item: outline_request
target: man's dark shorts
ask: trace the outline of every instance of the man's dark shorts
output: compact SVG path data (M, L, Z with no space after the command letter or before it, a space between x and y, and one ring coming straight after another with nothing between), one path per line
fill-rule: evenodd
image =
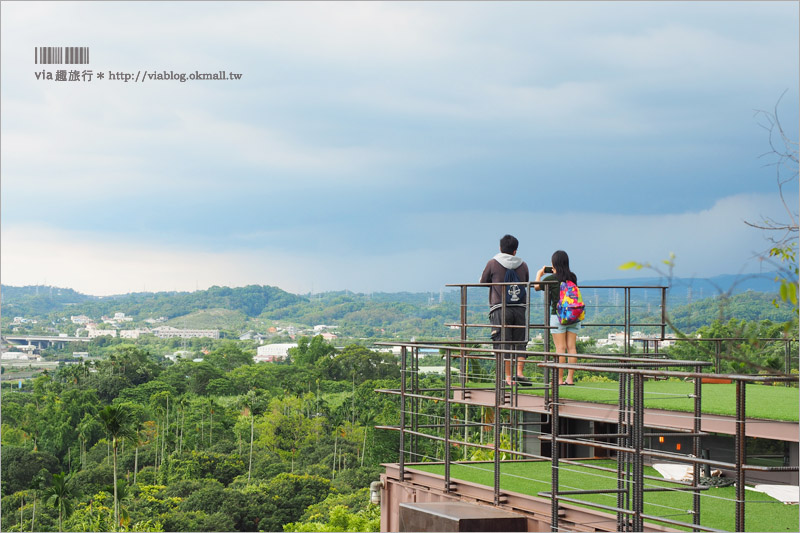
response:
M496 348L504 348L514 350L524 351L527 343L527 332L525 327L502 327L503 323L502 317L503 309L499 308L490 312L490 322L492 325L491 339L496 343ZM526 326L526 317L525 308L521 306L507 306L505 312L505 326ZM502 343L497 341L511 341L511 343ZM524 358L524 356L518 354L518 357Z

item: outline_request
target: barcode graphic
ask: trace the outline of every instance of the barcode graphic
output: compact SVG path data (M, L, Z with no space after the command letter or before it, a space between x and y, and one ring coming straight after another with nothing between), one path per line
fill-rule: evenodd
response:
M89 64L89 47L35 47L35 64Z

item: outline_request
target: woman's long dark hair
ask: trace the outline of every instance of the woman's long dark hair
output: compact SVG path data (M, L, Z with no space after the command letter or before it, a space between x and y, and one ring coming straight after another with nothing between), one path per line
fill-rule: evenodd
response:
M570 270L569 263L569 258L566 252L562 250L554 252L551 259L551 263L555 270L554 275L559 282L571 281L577 284L577 276Z

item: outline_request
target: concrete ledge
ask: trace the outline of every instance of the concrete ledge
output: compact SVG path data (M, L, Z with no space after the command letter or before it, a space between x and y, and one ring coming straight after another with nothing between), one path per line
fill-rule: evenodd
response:
M399 531L404 532L521 532L527 531L527 521L524 516L497 508L473 503L461 502L428 502L424 503L400 503L399 508Z

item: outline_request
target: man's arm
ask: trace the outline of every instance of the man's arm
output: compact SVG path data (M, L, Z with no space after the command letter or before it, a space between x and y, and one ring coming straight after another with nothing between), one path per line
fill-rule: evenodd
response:
M481 276L479 283L490 283L492 280L492 272L491 265L492 259L486 265L484 270Z
M522 282L528 282L530 278L529 269L527 263L523 263L520 269L518 269L518 276Z

